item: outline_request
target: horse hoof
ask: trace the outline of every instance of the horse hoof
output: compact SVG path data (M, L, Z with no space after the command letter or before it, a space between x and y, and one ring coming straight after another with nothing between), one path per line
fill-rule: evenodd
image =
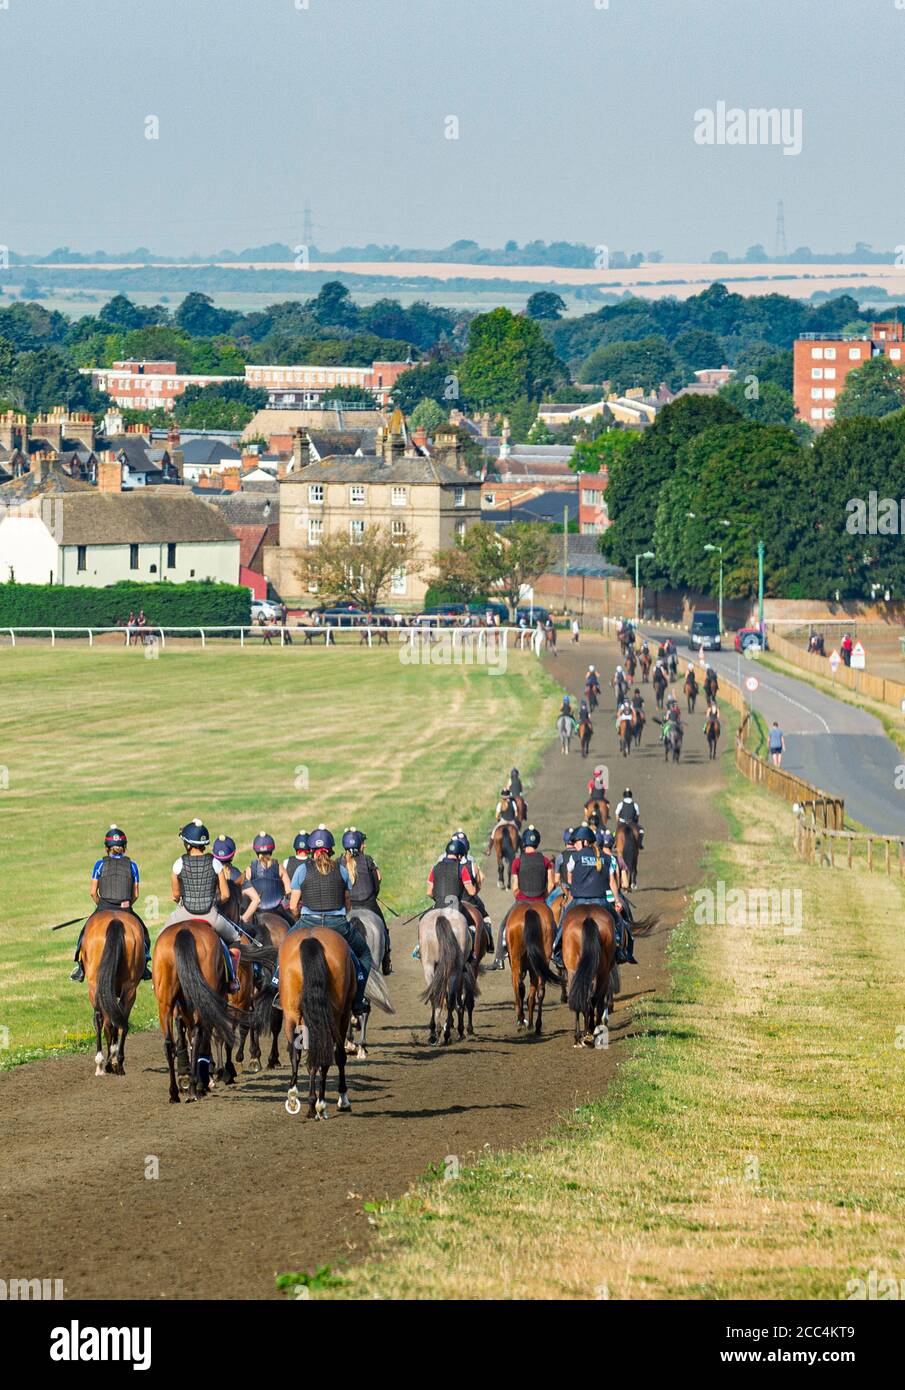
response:
M178 1080L178 1087L183 1092L187 1092L189 1089L190 1083L188 1075L181 1075Z
M356 1047L355 1043L347 1039L345 1043L345 1050L347 1055L351 1055L356 1052Z
M366 1048L362 1046L358 1046L356 1053L356 1059L360 1061L366 1060L368 1057L368 1052Z
M105 1074L103 1065L97 1065L95 1071L95 1076L100 1077Z
M527 1025L524 1019L517 1019L517 1027L519 1031L525 1029Z
M351 1104L346 1093L340 1093L337 1102L337 1110L341 1112L347 1112L351 1110Z
M326 1101L318 1100L315 1103L315 1119L322 1120L326 1120L328 1116Z
M260 1059L251 1059L248 1066L249 1073L257 1073L261 1071L261 1064Z
M285 1102L285 1108L288 1114L293 1115L298 1114L301 1108L301 1103L294 1088L289 1093Z

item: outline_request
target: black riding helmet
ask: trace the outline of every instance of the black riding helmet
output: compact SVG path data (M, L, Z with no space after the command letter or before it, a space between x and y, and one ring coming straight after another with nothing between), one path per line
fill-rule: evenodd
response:
M541 837L539 832L533 825L529 825L523 836L523 846L536 848L540 845Z
M445 853L448 856L453 856L460 859L462 852L462 842L454 838L449 841L446 846Z
M127 844L127 838L124 832L116 825L111 825L106 834L104 840L104 844L108 852L116 850L125 851Z
M188 847L203 847L209 845L210 837L207 828L200 820L196 819L182 827L179 833L179 837Z

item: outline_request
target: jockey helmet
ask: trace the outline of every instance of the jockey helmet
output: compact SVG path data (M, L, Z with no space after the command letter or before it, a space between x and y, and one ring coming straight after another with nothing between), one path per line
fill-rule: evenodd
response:
M633 799L633 795L631 789L627 787L624 791L623 795L623 799L629 800Z
M307 851L309 847L309 838L308 833L304 831L300 831L293 840L293 851L297 854L303 851Z
M504 798L508 797L510 793L510 789L507 787L503 787L500 791L500 796Z
M236 852L237 847L235 842L231 837L224 835L216 838L213 843L212 847L212 851L215 857L222 862L228 863L231 862Z
M124 832L120 828L115 825L111 825L108 830L105 836L104 841L105 848L108 850L124 851L127 844L127 838Z
M322 851L333 852L335 845L335 841L331 832L323 826L319 826L315 831L311 832L308 838L308 847L310 852Z
M563 843L567 846L571 844L573 840L574 830L571 826L563 831Z
M600 842L603 847L610 848L614 847L615 843L615 837L612 831L605 828L601 830L601 835Z
M179 833L179 837L188 847L203 847L209 844L210 839L208 830L199 819L195 819L183 827Z
M594 665L590 665L588 669L589 673L594 672L596 671L596 667Z
M261 832L255 838L253 842L253 849L256 854L272 854L275 848L275 842L272 836L265 832Z
M470 849L470 842L466 832L460 828L454 834L453 838L459 841L464 847L466 853L468 853Z
M523 845L538 848L541 838L538 830L533 825L529 825L523 836Z
M573 843L589 845L594 843L595 835L588 825L583 825L574 830Z
M362 833L353 827L349 827L343 834L341 843L344 850L354 853L358 853L361 849L363 845L365 837Z
M452 838L447 844L445 850L445 855L458 858L462 858L462 841L457 838Z

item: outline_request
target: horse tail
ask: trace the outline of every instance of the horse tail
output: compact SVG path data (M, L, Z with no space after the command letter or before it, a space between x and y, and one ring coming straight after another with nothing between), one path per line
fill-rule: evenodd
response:
M316 937L304 937L300 943L300 956L303 975L301 1003L301 1013L308 1035L307 1058L309 1069L329 1067L334 1060L339 1038L337 1025L329 994L329 975L324 947Z
M252 1010L254 1027L260 1036L266 1036L272 1029L275 997L276 991L272 986L274 968L268 964L262 961L261 969L265 982L253 1004Z
M597 975L600 963L601 947L597 924L591 916L586 916L582 925L582 946L580 958L569 988L568 997L568 1007L577 1014L589 1015L592 1011L594 999L597 992Z
M458 996L465 963L463 954L448 918L441 914L436 921L436 932L439 950L439 956L432 980L422 996L422 1002L429 1003L433 1009L438 1009L450 995Z
M125 954L125 932L123 923L119 918L115 918L107 924L103 951L99 965L95 988L95 1003L114 1028L122 1029L128 1027L128 1017L119 1000L118 978Z
M631 929L634 936L647 935L659 922L661 915L657 913L652 913L635 922L632 922Z
M523 929L523 937L529 969L536 978L551 983L557 983L559 978L551 970L543 945L540 914L534 909L530 907L525 914Z
M174 946L174 959L181 992L189 1008L196 1014L202 1025L225 1044L231 1047L234 1042L234 1013L219 994L212 989L204 977L198 958L196 941L192 931L185 927L176 934Z

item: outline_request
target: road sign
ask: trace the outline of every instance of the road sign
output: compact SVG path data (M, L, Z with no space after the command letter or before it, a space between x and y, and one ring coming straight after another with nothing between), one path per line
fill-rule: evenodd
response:
M859 640L852 649L851 660L850 664L853 669L865 669L866 661L866 651L862 644Z
M833 649L829 657L829 665L834 675L840 664L841 658L839 653L837 650Z
M744 683L747 690L752 693L758 689L759 683L758 678L752 675L746 678Z

